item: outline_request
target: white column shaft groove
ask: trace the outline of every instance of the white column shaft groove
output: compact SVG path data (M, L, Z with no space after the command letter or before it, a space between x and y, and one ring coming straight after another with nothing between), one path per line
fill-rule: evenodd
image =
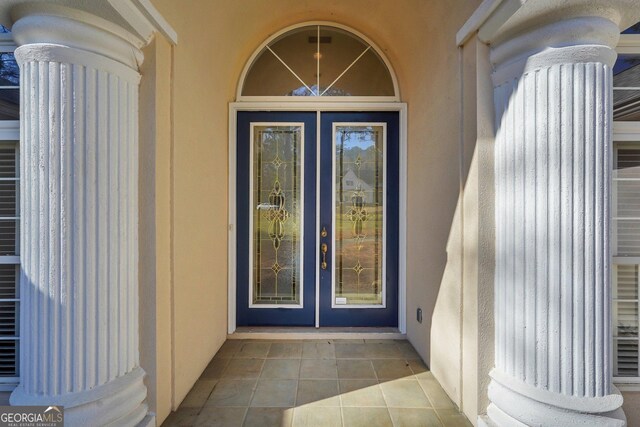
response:
M64 405L66 425L137 425L146 415L144 373L139 366L138 310L138 74L131 64L123 64L103 54L74 47L46 43L42 39L48 19L57 22L50 28L71 28L79 26L92 37L75 34L85 42L94 38L106 44L113 34L58 16L27 16L15 22L14 33L19 46L15 54L21 68L21 136L21 249L21 382L10 398L13 405Z
M504 109L497 111L501 117L496 145L496 311L500 317L497 327L497 353L496 367L504 373L530 385L569 395L597 397L607 395L610 389L607 337L610 333L608 305L603 303L609 299L609 249L608 245L610 160L610 126L596 105L610 104L611 70L606 64L559 64L529 73L522 78L498 87L495 92L496 99Z
M494 97L496 110L495 176L496 212L495 317L496 357L489 394L492 403L488 409L489 418L497 425L600 425L621 426L626 424L620 409L622 398L611 384L610 258L609 237L611 155L612 61L616 55L606 43L596 46L568 45L564 42L561 56L546 47L533 56L526 49L524 56L512 61L510 56L496 68ZM618 27L603 19L585 18L567 22L567 26L574 29L587 24L605 34ZM562 25L553 24L554 35L538 30L545 37L562 39ZM498 46L493 52L504 56L505 50ZM520 52L512 45L507 47L514 55ZM523 36L529 50L531 40Z
M24 116L37 116L38 120L24 125L21 169L23 173L21 206L22 216L22 306L37 307L38 316L24 310L22 320L25 330L34 332L25 337L23 345L23 385L26 393L60 394L90 389L131 371L138 362L137 327L137 184L136 107L137 85L102 71L79 65L51 62L27 62L22 64Z

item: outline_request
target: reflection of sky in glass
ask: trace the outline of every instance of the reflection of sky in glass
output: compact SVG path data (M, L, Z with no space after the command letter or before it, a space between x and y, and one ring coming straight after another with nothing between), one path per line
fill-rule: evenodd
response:
M0 33L10 33L10 30L4 26L0 24Z
M636 66L640 65L640 55L619 55L613 69L613 74L616 75Z
M637 23L624 31L623 30L622 34L640 34L640 23Z
M345 149L359 148L363 150L370 148L375 146L375 140L371 136L370 132L338 132L341 134L339 139L343 138L342 134L346 134L350 138L344 141L344 145ZM366 136L363 140L361 137L363 134Z

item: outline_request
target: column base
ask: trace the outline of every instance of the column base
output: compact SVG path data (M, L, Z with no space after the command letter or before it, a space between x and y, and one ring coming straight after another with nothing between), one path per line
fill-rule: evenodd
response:
M148 415L148 408L145 402L147 391L143 381L145 373L143 369L138 367L130 372L107 383L96 387L90 390L54 396L26 394L21 384L11 393L10 404L14 406L24 406L37 405L46 406L53 405L64 406L65 426L129 426L134 427L140 424Z
M616 389L613 394L601 397L585 397L569 396L536 388L512 378L494 369L491 373L492 380L489 386L488 393L491 403L487 409L487 416L483 417L481 425L489 427L498 426L519 427L534 426L562 426L566 427L592 425L607 427L623 427L627 425L625 416L621 408L623 398Z

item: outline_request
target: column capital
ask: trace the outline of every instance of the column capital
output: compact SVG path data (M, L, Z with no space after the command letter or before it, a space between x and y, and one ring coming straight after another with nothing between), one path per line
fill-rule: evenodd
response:
M41 50L51 51L51 47L71 49L79 54L88 53L90 57L96 58L103 57L125 66L137 72L143 60L143 55L141 49L146 43L140 38L117 25L107 20L83 11L55 4L38 2L17 4L11 12L14 23L12 27L13 37L18 46L26 46L43 47L29 50L30 55L39 55ZM76 62L72 58L67 57L64 61ZM80 62L84 65L93 65L85 63ZM58 53L63 51L58 49Z
M457 34L457 41L460 46L477 31L478 39L491 46L491 62L494 68L494 82L497 87L510 79L516 78L524 73L562 63L581 63L596 62L612 65L616 57L615 49L621 31L640 20L640 11L635 0L567 0L560 2L556 0L485 0Z

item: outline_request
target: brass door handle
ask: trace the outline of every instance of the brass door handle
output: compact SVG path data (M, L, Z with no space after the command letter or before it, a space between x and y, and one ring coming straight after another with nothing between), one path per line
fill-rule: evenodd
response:
M327 269L326 254L328 250L328 247L326 243L322 243L321 245L322 259L321 267L324 271L325 270Z
M322 243L321 246L322 258L321 267L324 271L328 268L327 267L326 255L328 251L328 246L326 243ZM321 231L320 236L322 238L326 238L328 235L328 231L327 233L326 227L323 227Z

